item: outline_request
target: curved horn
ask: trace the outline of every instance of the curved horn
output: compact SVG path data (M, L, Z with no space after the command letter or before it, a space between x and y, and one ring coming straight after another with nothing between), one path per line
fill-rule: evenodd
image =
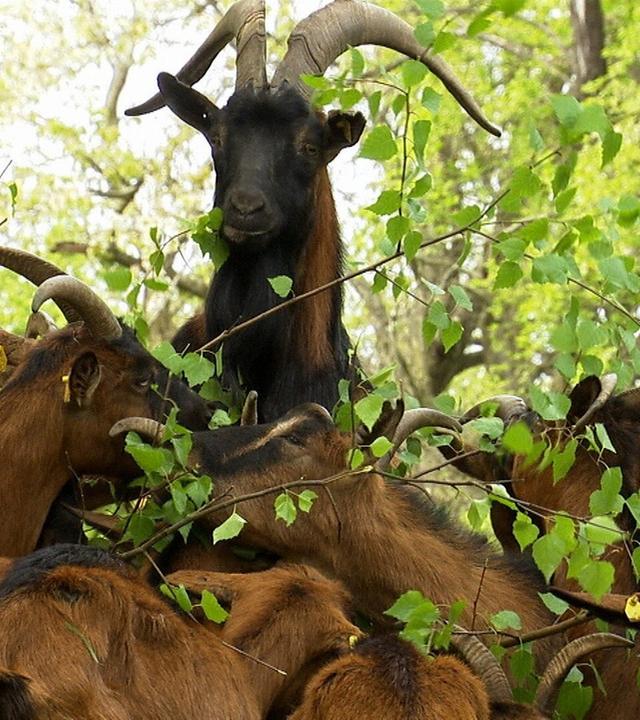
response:
M376 470L385 471L387 470L393 457L402 443L414 432L419 429L425 427L440 427L458 433L462 433L462 426L455 418L434 409L426 408L417 408L405 412L394 433L393 444L392 448L375 465Z
M115 437L119 435L130 431L137 432L138 434L154 441L162 437L166 429L165 425L157 421L150 418L140 417L129 417L117 421L111 428L109 432L109 437Z
M479 417L481 408L488 403L497 403L497 407L495 416L503 420L506 425L516 417L530 411L527 404L520 396L506 395L493 396L480 402L468 410L461 416L460 421L463 424Z
M202 78L222 49L235 38L237 45L236 74L236 91L245 86L251 84L257 88L264 88L266 84L266 53L265 8L264 0L238 0L225 14L208 37L176 75L177 79L190 86ZM126 116L138 116L161 109L165 104L161 94L157 93L147 101L124 111Z
M63 270L31 253L17 249L5 247L0 247L0 265L22 276L36 286L40 285L49 278L66 274ZM62 300L57 303L67 321L71 323L83 320L80 314L69 304Z
M50 278L42 283L35 294L32 303L32 312L38 312L43 303L48 299L63 300L73 307L93 335L106 340L113 340L119 338L122 334L122 327L105 302L100 298L87 286L76 278L64 275Z
M507 678L499 663L487 647L474 635L452 635L451 644L462 656L473 671L485 683L491 702L511 702L514 698Z
M617 382L617 376L614 372L604 376L601 380L601 391L586 412L576 421L571 430L574 435L582 431L590 421L596 412L601 409L613 393Z
M293 85L307 98L312 90L299 80L301 74L323 74L329 65L350 47L368 44L383 46L420 61L441 80L449 92L469 115L482 127L495 136L501 136L501 130L488 121L478 104L457 78L449 66L437 56L433 55L418 42L410 25L388 10L359 0L333 0L335 1L310 15L295 26L288 41L289 49L276 71L272 83L275 88L286 82Z
M35 339L45 336L58 329L52 319L45 313L41 312L37 312L31 314L27 322L25 333L25 337L29 339Z
M557 693L566 675L572 666L583 656L600 649L616 647L634 647L634 643L626 638L609 633L595 633L572 641L556 654L548 666L541 680L536 693L534 704L542 713L551 714Z
M258 414L257 403L258 395L256 391L252 390L247 394L242 412L240 425L256 425L258 422Z

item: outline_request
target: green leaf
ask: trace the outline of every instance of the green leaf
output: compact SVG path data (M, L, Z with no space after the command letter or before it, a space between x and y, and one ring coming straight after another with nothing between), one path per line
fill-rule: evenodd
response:
M433 54L442 53L456 45L458 39L455 34L444 31L440 31L437 35L431 49Z
M371 393L354 404L354 408L357 416L370 431L380 415L384 400L379 394Z
M201 600L200 604L207 619L218 624L222 623L228 618L229 614L220 604L214 594L205 589L201 594Z
M425 120L418 120L414 122L413 127L414 150L416 156L420 162L424 162L424 154L427 141L431 130L432 122Z
M548 533L535 541L533 545L533 558L537 566L544 576L547 582L563 560L567 550L565 543L554 533Z
M287 491L279 495L275 498L274 505L276 518L283 521L288 527L293 524L297 516L297 510L291 496Z
M464 330L462 324L456 320L453 320L447 327L442 330L441 334L441 338L445 352L446 353L455 345L459 342L463 335Z
M491 618L491 623L496 630L501 631L511 628L519 631L522 627L522 623L520 617L516 612L508 610L504 610L494 614Z
M354 448L349 451L349 465L350 469L356 469L362 466L364 462L364 455L362 451L358 448Z
M485 13L482 13L472 20L468 27L466 32L469 37L474 37L480 34L490 27L492 22L491 18Z
M621 148L623 137L621 134L611 130L602 140L602 162L601 167L603 168L615 158Z
M593 492L590 497L589 506L592 515L598 515L617 514L621 512L624 504L624 500L620 494L623 481L621 467L610 467L603 472L601 478L601 489Z
M375 458L379 458L386 454L393 446L393 443L383 436L377 438L370 446L371 451Z
M400 69L405 87L409 88L414 85L419 84L425 77L427 73L427 69L425 65L417 60L408 60L403 62Z
M401 196L399 191L391 190L386 190L382 192L374 203L366 208L367 209L378 215L388 215L396 212L400 209Z
M231 539L237 537L246 523L246 520L243 518L235 511L220 525L213 530L213 542L214 546L219 541Z
M176 352L171 344L167 341L164 341L151 351L151 355L175 375L179 375L181 373L183 364L183 357Z
M586 522L581 525L581 533L595 549L598 552L608 545L614 545L620 542L623 537L615 521L611 516L593 516L590 522Z
M431 22L426 22L418 25L413 32L416 39L423 47L428 48L432 45L435 39L436 35L434 28Z
M492 439L497 439L502 433L504 429L504 423L502 419L498 417L481 417L468 422L466 426L471 428L475 431Z
M110 290L118 292L123 292L130 286L132 279L132 275L130 270L125 267L118 267L111 270L104 272L103 275L105 281Z
M568 188L557 195L555 202L555 206L557 213L562 214L566 210L571 203L576 193L577 189L572 187L573 188Z
M130 518L126 534L124 539L131 539L136 547L137 546L149 539L155 533L155 524L153 519L140 513L134 513Z
M466 310L471 311L473 310L473 304L467 292L463 287L455 285L449 286L449 293L454 299L457 305L461 307Z
M611 124L602 106L594 104L584 105L572 129L577 134L582 134L596 132L603 140L612 130Z
M476 500L472 501L467 512L467 519L472 529L476 531L480 531L483 525L489 516L491 502L488 498L484 498L481 500Z
M186 589L184 585L179 585L181 586L171 588L173 589L172 596L179 606L184 612L192 612L193 606Z
M553 95L551 98L551 103L555 114L559 121L564 127L571 128L576 122L581 113L582 109L581 105L573 96L567 95Z
M594 560L583 568L583 569L578 575L578 580L583 589L593 595L599 602L605 593L610 592L613 583L615 571L613 566L610 562Z
M532 279L537 283L547 283L566 284L569 270L569 266L567 261L564 257L553 254L549 254L534 259L532 265Z
M354 77L360 76L363 72L365 67L365 63L364 58L361 52L355 47L351 47L349 50L351 58L351 72Z
M395 244L399 243L409 229L410 225L410 222L408 218L400 215L395 215L388 220L386 226L387 235L390 241Z
M406 234L403 240L403 250L407 259L410 261L414 258L421 246L423 239L422 234L417 231L411 231Z
M575 455L578 444L576 439L570 439L567 443L563 450L555 454L553 458L553 482L555 483L564 477L565 477L575 462Z
M449 326L450 320L445 307L441 301L437 300L430 305L427 317L429 322L442 331Z
M274 291L279 297L284 298L290 294L293 284L293 279L285 275L278 276L267 278L269 283Z
M513 173L510 185L511 192L515 194L519 197L530 197L538 193L542 186L541 182L535 173L527 166L519 166Z
M436 606L430 601L425 598L422 593L416 590L410 590L399 597L397 601L384 613L402 622L408 622L413 615L420 614L423 618L430 615L434 620L438 618L439 612Z
M139 466L147 473L157 473L166 474L170 473L173 468L174 462L173 457L171 452L164 448L158 447L153 447L145 442L134 432L128 432L125 441L125 449L134 459Z
M463 208L457 212L453 213L451 217L454 223L460 227L466 227L475 224L481 215L481 211L479 207L475 205L471 205Z
M382 95L381 91L376 91L367 96L367 101L369 108L369 112L373 119L378 113L380 105Z
M421 104L427 109L434 114L435 114L439 111L442 95L431 88L428 87L424 89L421 100Z
M506 18L513 15L523 8L526 4L528 0L493 0L492 7L502 12Z
M522 513L518 512L515 520L513 523L513 533L522 551L536 540L540 533L539 529L528 516Z
M445 9L442 0L416 0L417 4L425 15L435 20L441 18L444 14Z
M527 455L533 450L533 437L527 425L522 421L518 421L507 428L502 439L502 443L506 450L516 454Z
M397 142L388 126L382 125L372 129L365 138L361 152L361 157L379 161L387 160L395 156L397 152Z
M208 380L214 375L215 369L214 364L201 353L189 353L183 357L183 371L190 386L200 385Z
M523 277L523 273L520 267L517 263L510 261L506 261L501 264L498 270L494 284L494 289L499 289L512 287L514 285Z
M303 490L298 496L298 505L301 512L307 513L310 511L314 503L318 496L317 493L312 490Z
M559 616L565 613L569 608L569 604L565 601L557 597L551 593L537 593L547 608L554 614Z
M16 182L11 182L7 186L9 190L11 199L11 206L12 214L14 214L18 195L18 188Z
M415 182L408 195L408 198L417 198L421 197L425 194L431 189L432 183L432 177L427 172Z

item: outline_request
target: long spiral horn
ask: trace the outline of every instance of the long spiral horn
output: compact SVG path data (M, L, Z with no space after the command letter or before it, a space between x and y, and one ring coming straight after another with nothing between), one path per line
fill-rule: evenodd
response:
M452 646L460 653L476 675L485 683L491 702L511 702L513 698L512 691L507 678L498 661L484 644L474 635L454 635L450 638Z

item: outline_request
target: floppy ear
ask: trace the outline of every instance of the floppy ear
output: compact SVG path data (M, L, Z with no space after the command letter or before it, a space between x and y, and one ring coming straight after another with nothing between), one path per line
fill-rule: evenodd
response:
M355 145L360 138L366 123L364 116L360 112L354 113L345 113L338 111L331 111L328 116L327 123L328 136L326 150L325 148L327 162L329 162L337 156L342 149Z
M69 374L68 378L64 379L68 385L68 395L65 391L65 402L73 402L80 408L86 408L90 406L94 394L100 383L102 370L96 356L92 351L87 351L76 358Z
M168 73L159 73L157 80L161 95L169 108L182 120L207 136L216 127L219 111L214 104L203 95Z
M566 418L572 422L583 416L592 405L601 392L602 388L601 380L596 376L588 376L579 382L572 390L569 396L571 402L571 406Z

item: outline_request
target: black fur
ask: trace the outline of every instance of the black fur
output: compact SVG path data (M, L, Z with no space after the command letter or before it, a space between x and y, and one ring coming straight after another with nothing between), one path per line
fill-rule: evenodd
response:
M99 567L109 568L122 572L126 570L126 565L115 556L99 548L69 544L59 544L37 550L29 555L16 559L0 584L0 599L5 598L20 589L34 586L49 572L61 566L69 565L88 568Z
M25 677L21 675L0 669L0 720L36 720L36 712L31 699L28 686L29 680Z

